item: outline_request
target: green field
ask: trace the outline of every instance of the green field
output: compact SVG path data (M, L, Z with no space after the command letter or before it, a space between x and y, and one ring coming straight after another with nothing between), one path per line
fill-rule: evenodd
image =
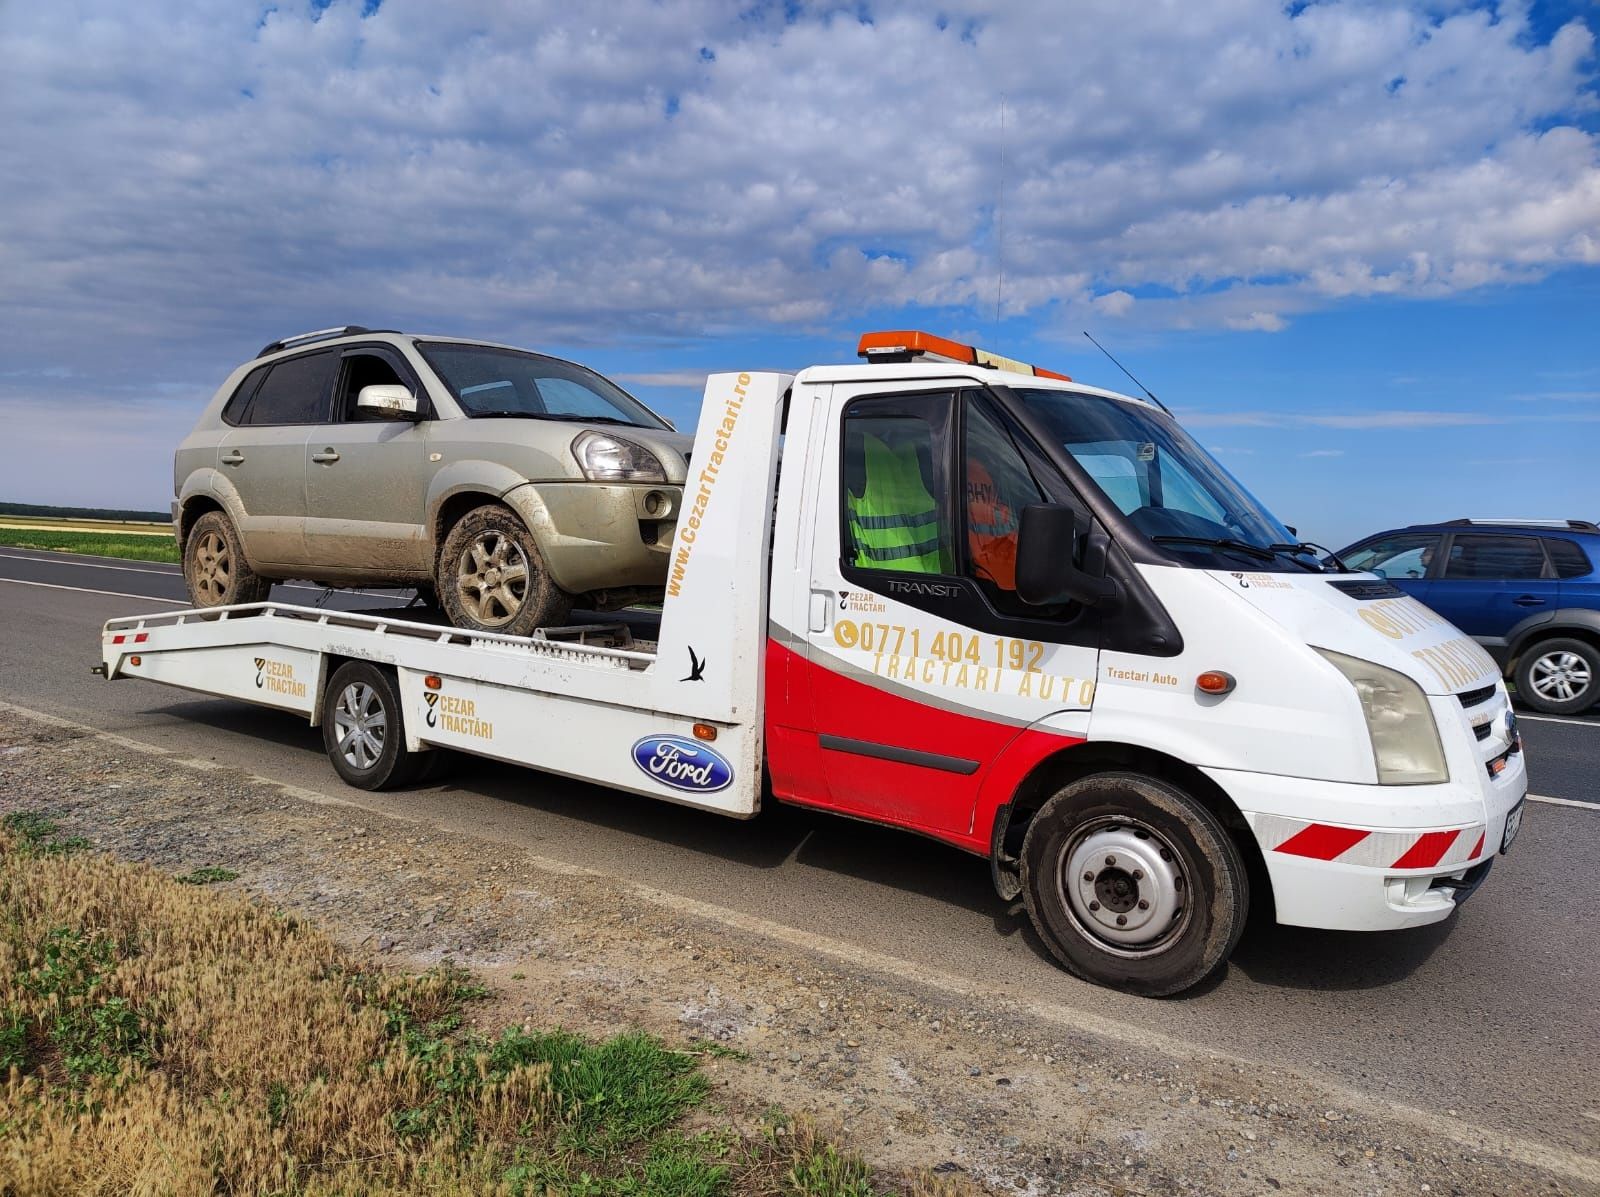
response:
M179 559L176 543L170 536L155 536L147 534L27 528L0 524L0 545L41 550L50 550L130 559L143 561L176 563Z

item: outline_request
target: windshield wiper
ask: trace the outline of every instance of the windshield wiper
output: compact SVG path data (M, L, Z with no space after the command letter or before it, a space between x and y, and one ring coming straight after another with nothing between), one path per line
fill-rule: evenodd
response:
M542 413L508 409L496 409L483 411L469 410L469 418L512 418L542 419L549 418Z
M1314 556L1319 553L1325 556L1339 572L1352 572L1334 551L1313 542L1305 542L1268 545L1271 550L1292 554L1310 554Z
M1227 550L1262 561L1272 561L1279 552L1231 538L1217 538L1181 535L1155 535L1150 538L1156 544L1167 544L1188 545L1217 548Z
M574 414L564 414L550 413L541 417L556 421L622 425L632 427L649 427L629 420L613 416L601 416Z

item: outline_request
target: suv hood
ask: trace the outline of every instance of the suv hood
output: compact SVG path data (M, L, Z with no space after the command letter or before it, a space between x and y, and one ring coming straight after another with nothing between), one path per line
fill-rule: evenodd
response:
M1300 574L1206 571L1212 578L1306 644L1381 664L1413 678L1428 695L1445 695L1496 684L1500 679L1499 668L1479 645L1438 614L1374 574Z

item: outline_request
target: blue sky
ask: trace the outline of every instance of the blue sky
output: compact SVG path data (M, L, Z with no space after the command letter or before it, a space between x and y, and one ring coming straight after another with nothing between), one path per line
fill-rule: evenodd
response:
M1047 364L1099 385L1126 385L1080 334L1089 328L1151 386L1250 488L1305 535L1338 545L1379 527L1464 514L1600 517L1600 114L1593 3L1153 2L1138 9L1105 0L819 5L672 0L606 5L348 0L270 5L84 2L0 8L0 166L11 185L0 196L0 413L8 449L0 499L162 508L170 492L170 449L232 366L284 333L345 322L500 339L569 355L611 374L682 425L692 423L703 371L846 360L866 327L925 327Z

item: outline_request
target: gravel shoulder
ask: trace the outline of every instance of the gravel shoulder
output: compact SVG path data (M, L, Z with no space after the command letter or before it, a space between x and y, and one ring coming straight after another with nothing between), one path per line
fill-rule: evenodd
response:
M423 968L447 958L484 978L496 996L476 1013L481 1026L561 1027L596 1036L638 1027L705 1055L706 1071L732 1108L811 1111L825 1130L878 1166L958 1173L995 1192L1039 1194L1345 1193L1541 1194L1600 1193L1586 1161L1438 1128L1448 1111L1416 1116L1241 1060L1120 1037L996 995L1004 981L894 972L745 918L491 842L348 806L327 795L306 792L0 708L0 811L39 810L101 850L178 873L214 866L239 873L230 886L315 921L348 947L381 963Z

